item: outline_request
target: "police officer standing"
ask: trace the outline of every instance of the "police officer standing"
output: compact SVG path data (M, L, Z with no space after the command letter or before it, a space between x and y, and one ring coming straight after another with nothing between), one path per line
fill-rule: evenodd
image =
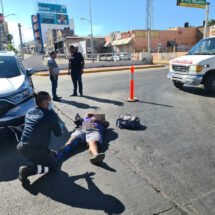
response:
M82 77L84 66L84 59L81 53L77 51L79 50L71 44L70 49L71 56L69 60L69 65L68 74L70 74L72 79L74 88L73 93L71 96L77 96L77 88L79 85L79 90L80 96L83 96L83 90Z
M57 115L52 109L52 105L50 95L46 92L42 91L37 93L35 97L36 107L29 110L26 115L25 120L25 124L24 128L20 142L17 147L18 151L19 151L33 164L28 166L23 166L19 168L19 179L24 185L31 183L28 179L29 176L39 174L45 173L52 172L56 171L58 167L58 163L55 157L55 153L49 149L49 146L51 138L51 133L54 132L55 136L59 136L63 134L62 133L61 124L59 123L59 119Z

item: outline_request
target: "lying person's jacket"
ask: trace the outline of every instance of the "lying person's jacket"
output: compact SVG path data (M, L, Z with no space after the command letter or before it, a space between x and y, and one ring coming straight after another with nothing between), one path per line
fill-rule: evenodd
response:
M85 129L89 130L92 129L97 129L102 135L104 131L108 126L105 126L104 123L105 122L107 121L101 122L103 121L99 120L95 119L92 115L92 117L88 116L86 117L85 117L82 124L82 128ZM108 121L107 123L109 124Z
M20 147L26 147L33 150L38 149L48 149L48 147L50 143L51 138L51 134L52 130L56 137L62 135L62 131L59 123L59 119L57 115L53 110L49 110L37 107L34 108L30 109L27 113L25 119L25 125L21 139L20 143L22 146Z
M93 120L93 117L85 117L83 122L82 124L82 128L85 129L89 130L92 129L96 129L101 133L105 132L104 131L104 126L98 121Z

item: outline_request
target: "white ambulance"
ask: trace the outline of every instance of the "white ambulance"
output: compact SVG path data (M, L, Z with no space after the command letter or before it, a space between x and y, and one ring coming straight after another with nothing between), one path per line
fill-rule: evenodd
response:
M203 85L207 91L211 93L215 93L215 26L210 27L210 37L201 40L184 56L176 58L170 61L169 67L169 72L167 78L172 81L177 88L182 89L184 85L190 85L194 86Z

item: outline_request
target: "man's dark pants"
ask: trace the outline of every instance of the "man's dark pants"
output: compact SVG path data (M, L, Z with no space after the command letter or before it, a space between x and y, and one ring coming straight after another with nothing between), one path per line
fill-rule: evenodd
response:
M82 94L83 94L83 90L82 77L81 72L73 72L72 71L71 76L73 83L74 88L73 93L76 94L77 94L77 88L79 85L79 93Z
M21 153L22 155L28 159L28 161L32 162L34 164L30 166L32 169L32 174L36 174L37 172L34 173L34 170L37 170L37 165L41 165L44 169L44 167L49 167L49 171L52 172L53 172L57 171L58 167L58 163L55 156L54 152L53 152L48 149L38 149L32 150L34 149L28 149L28 147L19 147L19 144L17 148Z
M53 98L57 98L57 93L58 79L58 75L54 76L51 75L50 78L52 85L52 92Z

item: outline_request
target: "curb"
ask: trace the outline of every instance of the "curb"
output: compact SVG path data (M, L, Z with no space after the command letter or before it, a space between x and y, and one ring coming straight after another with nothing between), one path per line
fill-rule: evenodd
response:
M168 65L169 65L169 61L162 60L164 61L161 60L159 61L152 62L155 64Z
M127 67L112 67L100 68L88 69L84 69L84 74L94 73L107 72L121 71L130 70L131 67L125 66ZM144 69L157 68L161 68L165 66L166 65L160 64L159 65L155 65L141 66L135 66L135 69L139 70L140 69ZM34 76L49 76L49 75L48 71L40 72L42 71L35 73ZM58 75L68 75L68 72L64 70Z

